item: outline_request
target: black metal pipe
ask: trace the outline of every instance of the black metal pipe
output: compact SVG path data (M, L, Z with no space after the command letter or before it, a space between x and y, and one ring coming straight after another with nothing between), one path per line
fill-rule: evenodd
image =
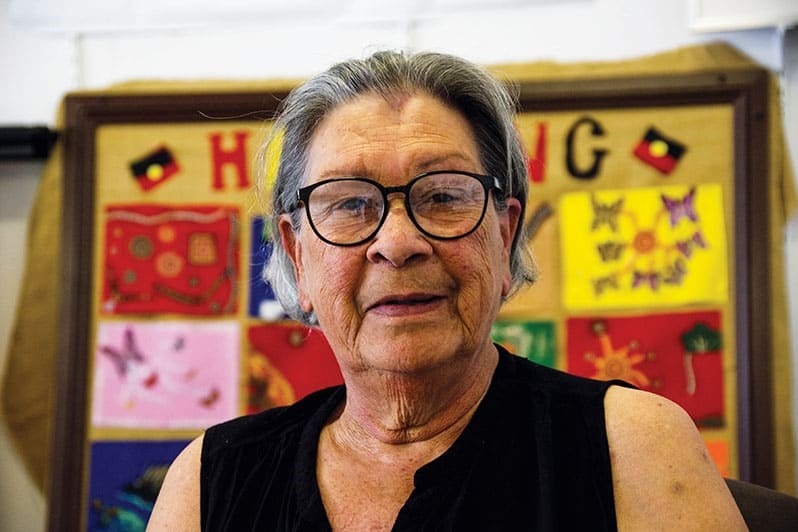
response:
M41 160L47 158L58 136L57 132L45 126L0 126L0 161L19 160Z

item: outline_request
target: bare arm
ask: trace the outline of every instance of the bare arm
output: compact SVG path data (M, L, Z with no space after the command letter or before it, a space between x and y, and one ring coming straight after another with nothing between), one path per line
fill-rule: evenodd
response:
M175 460L170 467L164 481L147 527L147 532L168 531L200 531L200 461L203 437L199 437L190 443Z
M725 483L711 459L698 431L689 416L676 404L660 396L641 391L612 386L608 391L605 400L607 434L611 457L615 503L619 530L747 530L745 523Z

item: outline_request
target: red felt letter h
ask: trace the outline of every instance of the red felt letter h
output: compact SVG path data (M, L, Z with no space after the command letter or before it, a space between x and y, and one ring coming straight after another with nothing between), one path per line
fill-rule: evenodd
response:
M223 177L223 168L227 165L231 165L235 168L238 178L238 187L241 189L249 188L250 184L248 169L248 162L246 146L246 142L250 134L244 131L234 132L235 142L235 147L232 149L224 149L222 146L222 133L210 134L212 163L213 167L213 188L219 190L224 188Z

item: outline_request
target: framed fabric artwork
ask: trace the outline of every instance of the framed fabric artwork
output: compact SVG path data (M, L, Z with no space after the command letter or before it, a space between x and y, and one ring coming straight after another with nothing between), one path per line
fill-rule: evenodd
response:
M288 88L200 89L184 92L73 94L65 100L62 328L60 332L55 437L59 449L51 468L50 523L54 530L97 530L115 517L133 492L147 501L144 507L126 507L142 523L165 465L184 444L215 422L296 400L318 388L340 383L342 378L323 334L288 321L260 274L271 252L271 236L252 190L259 163L268 177L275 156L256 157L272 115ZM532 361L593 378L619 378L680 403L697 424L723 474L771 485L773 470L769 364L769 288L767 145L768 78L766 71L753 67L725 72L545 82L518 81L521 106L516 124L529 152L528 243L537 259L540 280L507 301L493 330L494 339Z

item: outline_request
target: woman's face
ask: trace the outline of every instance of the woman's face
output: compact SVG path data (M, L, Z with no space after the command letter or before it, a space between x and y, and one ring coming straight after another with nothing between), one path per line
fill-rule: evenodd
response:
M459 358L490 353L490 326L511 284L509 253L521 206L513 197L506 212L496 212L491 199L483 222L474 233L457 240L441 241L424 236L408 218L401 193L390 197L389 215L374 239L353 247L339 247L324 243L312 231L304 214L300 230L293 233L287 214L281 219L280 231L285 247L294 262L301 306L307 311L314 310L346 376L362 371L419 372ZM322 121L311 140L305 185L325 179L354 176L371 178L387 186L403 185L423 171L456 170L484 173L474 136L464 117L435 98L420 94L385 101L380 95L367 94L334 109Z

